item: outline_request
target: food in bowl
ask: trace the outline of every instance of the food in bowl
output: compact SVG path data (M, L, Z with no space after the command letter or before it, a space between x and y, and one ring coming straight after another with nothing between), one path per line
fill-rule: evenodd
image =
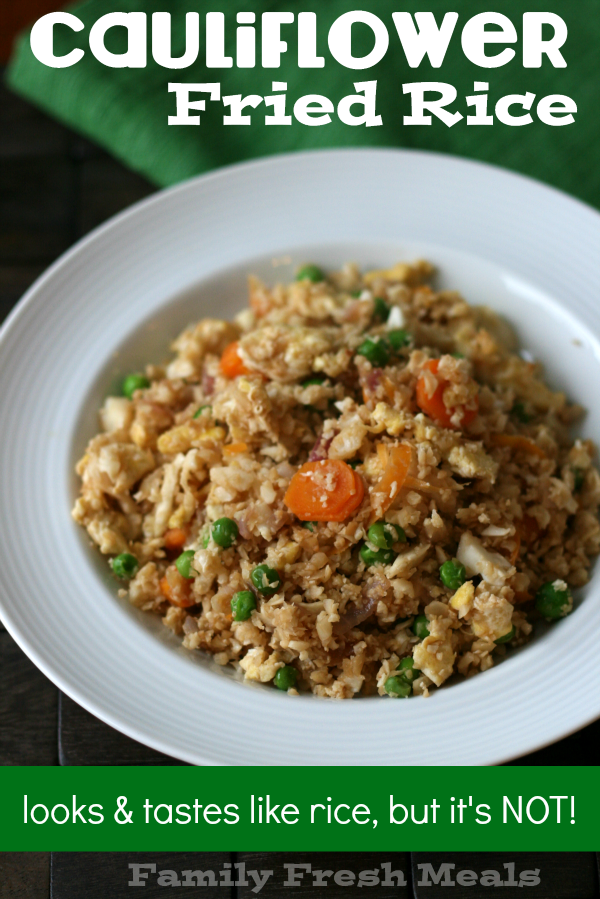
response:
M468 677L488 669L511 648L529 641L536 618L555 622L573 610L571 589L586 584L592 559L600 551L600 481L591 441L570 438L569 429L583 411L544 384L540 366L518 355L512 329L489 309L470 306L458 293L432 289L433 266L423 261L362 274L352 263L327 276L315 265L304 265L293 283L270 288L251 276L248 307L231 322L207 318L186 329L173 343L174 359L125 378L121 396L108 396L100 412L101 432L91 440L77 467L82 486L72 514L106 556L132 604L160 616L190 650L209 652L219 665L234 665L248 679L270 684L291 694L306 690L327 697L427 695L455 674Z

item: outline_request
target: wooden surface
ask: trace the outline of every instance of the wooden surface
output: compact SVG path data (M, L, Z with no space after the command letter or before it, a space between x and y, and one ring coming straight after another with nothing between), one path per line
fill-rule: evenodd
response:
M50 886L50 854L34 852L28 853L20 853L16 852L6 853L0 852L0 899L48 899Z
M143 897L163 897L167 881L187 887L185 896L210 899L289 899L335 899L340 896L361 899L367 894L383 899L434 899L439 896L467 896L476 899L493 895L505 899L530 896L534 899L598 899L598 883L594 855L582 853L416 853L411 856L404 853L289 853L54 853L51 866L48 853L0 853L0 898L9 899L123 899L131 896L135 880L145 882ZM456 879L460 872L473 871L478 879L483 872L497 871L505 884L510 878L510 865L514 865L514 879L518 881L521 871L538 872L539 886L491 888L477 884L463 888ZM251 873L254 869L263 879L267 871L273 871L259 893L252 892L256 882ZM217 886L211 886L208 876L204 885L196 886L198 874L193 875L187 872L214 873ZM379 878L380 883L367 887L368 893L359 885L362 873L363 883L366 876ZM238 886L221 885L229 864L233 882L239 877ZM296 886L283 885L292 881L291 865L296 866ZM407 886L397 885L399 870L403 873ZM442 885L445 879L455 880L454 890ZM381 885L389 870L392 886ZM423 865L430 865L434 872L428 874ZM442 865L448 866L448 874L444 876ZM424 888L423 881L433 884ZM441 881L433 885L435 876Z
M0 88L0 319L4 318L37 276L77 239L110 216L152 192L152 186L91 145ZM0 625L0 765L111 764L179 764L134 742L101 723L64 696L35 668ZM52 879L54 899L130 896L130 888L125 884L127 853L95 855L64 854L54 855ZM531 888L519 890L518 895L584 898L598 894L592 856L561 855L539 855L546 892ZM0 853L0 899L45 899L49 896L50 860L47 854ZM513 763L517 764L596 764L600 739L600 721L561 742ZM295 894L310 897L363 894L362 888L332 884L326 888L303 887ZM270 899L276 895L295 899L292 887L282 888L281 869L258 895ZM391 860L384 854L367 862L352 852L337 869L359 870ZM270 854L252 864L277 870L280 859ZM325 855L312 853L311 864L332 867ZM206 888L190 887L186 896L209 896ZM255 896L250 887L237 887L236 898ZM188 866L185 857L172 859L173 869L182 870ZM144 896L163 895L164 887L147 887ZM220 886L216 895L228 899L229 892ZM207 863L196 856L190 867ZM478 897L477 888L469 887L468 896ZM386 888L372 888L383 899ZM465 865L476 865L471 855ZM504 887L497 895L509 896ZM416 896L435 895L421 891Z
M186 896L229 899L304 899L362 899L366 894L380 899L431 899L451 895L480 899L493 895L505 899L521 899L524 895L537 899L595 899L598 895L594 856L590 853L452 853L410 854L400 853L298 853L292 851L285 853L59 853L52 856L51 899L120 899L130 896L135 880L145 880L143 896L154 897L163 896L165 887L187 886ZM502 888L492 888L475 883L467 888L468 883L492 871L497 872ZM513 880L519 883L524 872L539 879L539 884L525 887L507 885ZM233 887L221 885L227 862L237 882ZM195 885L203 874L206 878L202 887ZM444 878L442 865L447 865L448 871ZM425 864L432 866L428 875L424 868Z
M233 859L231 853L56 853L52 855L51 878L51 899L128 899L142 889L144 899L164 898L166 885L186 885L186 881L194 884L201 875L184 872L212 872L217 886L188 886L184 895L190 899L201 896L205 899L235 899L235 887L221 886L219 872L224 870L224 863L232 865ZM132 885L138 881L137 889ZM158 882L162 876L163 884Z
M59 697L58 738L59 764L66 765L180 765L185 764L153 750L132 740L101 722L68 697L61 693Z

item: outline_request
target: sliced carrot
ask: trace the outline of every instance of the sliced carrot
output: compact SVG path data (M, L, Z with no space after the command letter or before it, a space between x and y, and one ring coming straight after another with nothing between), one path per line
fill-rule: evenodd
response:
M388 447L382 443L378 443L376 448L378 457L381 464L384 469L387 465L389 460L389 456Z
M538 539L542 532L542 530L536 518L535 517L524 514L520 523L520 530L525 540L528 544L532 544Z
M379 519L391 504L406 482L413 457L413 448L408 444L401 444L387 448L388 459L385 469L380 479L373 488L372 503L376 515Z
M227 445L223 448L223 454L228 456L246 452L248 449L248 445L244 442L240 442Z
M382 379L383 386L387 397L392 406L394 406L395 400L395 388L393 383L390 378L384 375Z
M416 399L418 407L435 422L447 428L456 428L451 419L458 409L462 409L461 427L467 427L478 414L478 397L474 398L474 408L463 406L455 407L450 409L445 406L443 396L449 384L448 380L438 379L437 386L433 394L429 395L427 387L428 379L424 372L428 371L437 376L440 360L434 359L426 362L423 367L422 372L417 381L416 390Z
M363 480L351 467L341 460L327 460L304 463L292 478L284 498L284 503L300 520L309 521L339 522L347 519L361 504L365 492Z
M364 483L361 477L357 472L353 471L354 479L354 492L349 496L345 505L338 513L343 516L339 520L345 520L351 516L352 514L361 504L365 494L365 488Z
M490 439L494 445L504 447L509 447L518 451L522 451L540 458L547 458L545 451L529 438L520 435L498 434L493 434Z
M440 486L422 480L418 478L407 476L404 482L404 487L417 491L428 493L432 495L439 495L441 490Z
M190 581L182 576L174 565L170 565L167 569L165 574L160 581L160 588L163 595L171 604L181 608L186 608L195 604L195 600L192 595Z
M521 604L532 601L534 597L530 593L526 591L522 591L520 592L515 592L512 602L513 605Z
M171 528L166 531L164 537L164 545L167 550L181 550L185 544L187 539L187 533L184 529L178 528Z
M223 352L220 362L220 367L223 374L227 377L234 378L240 375L247 374L248 370L239 354L239 342L235 341L227 346Z

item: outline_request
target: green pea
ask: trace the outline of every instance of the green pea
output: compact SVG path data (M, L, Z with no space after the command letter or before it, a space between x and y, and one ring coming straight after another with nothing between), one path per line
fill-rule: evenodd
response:
M187 579L193 579L196 573L191 567L191 565L195 552L194 550L186 550L180 554L175 563L177 569L182 576Z
M308 264L299 269L296 275L296 280L299 281L308 280L314 283L325 281L325 276L322 270L317 266L313 264Z
M308 530L313 533L314 533L315 529L317 525L317 522L305 521L301 523L301 527L302 527Z
M306 388L310 386L316 385L320 385L326 380L326 376L324 375L315 374L301 383L302 388Z
M547 582L541 586L536 595L536 609L547 619L552 620L559 619L566 616L572 611L573 605L572 597L569 589L557 589L554 585L555 582Z
M516 633L516 630L514 626L512 626L509 632L495 640L494 642L499 645L507 643L511 641L514 637Z
M398 666L398 670L406 671L411 670L420 670L414 668L414 660L412 656L407 656L401 660Z
M122 553L114 558L111 563L111 566L114 573L118 578L127 579L133 578L137 571L138 567L138 562L135 556L128 553Z
M368 567L379 564L387 565L392 563L397 558L397 553L390 549L382 549L374 550L365 542L360 549L360 557L366 566Z
M425 615L420 615L415 618L411 628L413 632L418 638L423 639L429 635L428 620Z
M397 670L402 672L402 676L408 683L412 683L413 680L420 676L421 673L419 669L415 668L414 661L412 656L409 656L402 659L399 664Z
M193 417L193 419L198 419L204 410L209 409L212 413L212 406L207 404L198 408Z
M278 689L286 691L295 686L298 674L296 669L292 666L288 665L279 669L275 675L273 682Z
M452 590L456 590L465 583L466 577L466 568L458 560L454 559L445 561L440 568L440 578L445 586Z
M574 482L574 492L576 493L580 491L582 487L585 480L585 471L579 468L573 468Z
M281 579L279 573L274 569L263 563L255 568L251 574L251 579L252 583L258 592L266 596L271 596L278 592L281 586Z
M387 694L394 697L406 698L412 693L412 687L403 676L394 675L390 677L385 681L384 688Z
M131 400L135 391L150 387L150 382L148 378L141 374L130 374L122 382L122 394Z
M231 600L231 607L233 615L235 621L244 621L250 618L253 610L256 609L256 600L252 591L241 591L235 593Z
M369 527L367 534L368 542L381 549L391 549L396 542L406 542L406 534L402 528L394 524L386 522L377 522Z
M353 298L358 298L361 296L362 292L362 290L356 290L352 292L351 292L350 296Z
M389 331L388 331L386 336L394 351L396 352L409 345L411 341L411 335L404 329L394 329Z
M387 322L390 312L390 307L384 299L380 297L376 297L373 302L374 303L373 314L373 318L382 322L383 323Z
M520 422L523 423L527 423L531 420L531 416L526 411L524 403L520 402L516 402L513 406L510 414Z
M461 359L465 358L465 355L463 353L456 351L452 353L451 352L451 356L457 359Z
M224 548L230 548L238 537L239 532L238 527L235 521L229 518L222 518L215 521L212 526L212 538L216 544Z
M381 339L377 341L368 337L357 349L357 354L365 357L373 365L380 367L386 366L390 358L390 347L386 340Z

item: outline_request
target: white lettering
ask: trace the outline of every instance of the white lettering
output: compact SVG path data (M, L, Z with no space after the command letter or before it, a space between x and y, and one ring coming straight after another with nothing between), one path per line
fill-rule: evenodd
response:
M533 123L533 119L530 113L519 116L513 116L509 109L514 105L520 105L526 110L531 110L536 95L532 93L528 92L524 95L513 94L505 96L498 101L495 108L495 113L500 122L515 127L519 127Z
M419 67L426 54L433 68L439 68L443 62L459 16L456 12L446 12L440 28L438 28L433 12L416 12L414 18L419 28L417 32L412 15L408 12L394 12L392 17L405 53L409 66L413 68Z
M348 12L338 17L332 25L329 32L328 39L329 48L332 55L340 64L347 68L354 69L365 69L377 64L386 54L389 44L389 35L385 24L375 15L366 11L357 10ZM372 50L363 57L354 57L352 53L352 25L358 22L365 24L372 30L375 40L375 44Z
M263 98L258 95L249 95L244 97L240 94L223 96L223 106L230 106L230 114L223 117L223 124L228 125L251 125L251 115L242 115L242 111L247 107L255 108L263 102Z
M168 91L176 93L176 115L168 117L168 125L200 125L200 115L189 115L190 110L205 111L205 100L190 101L190 92L205 92L209 94L209 98L216 101L220 99L220 83L168 83Z
M528 68L540 68L542 64L542 58L545 53L555 68L565 68L567 63L560 51L568 37L568 29L566 23L559 15L548 12L528 12L523 14L523 67ZM543 40L543 24L551 25L554 30L554 36L548 40Z
M30 35L30 45L33 55L44 65L54 68L64 68L74 65L83 58L85 52L81 49L73 49L70 53L59 57L54 54L53 41L54 24L64 24L76 32L84 30L84 25L78 17L72 14L64 12L54 12L43 16L35 22Z
M316 13L310 12L302 12L298 14L298 64L299 68L323 68L325 65L325 58L317 55L317 18Z
M231 68L233 65L233 57L224 55L225 49L225 13L215 12L206 13L206 64L207 68Z
M564 95L550 95L541 99L538 104L537 109L538 116L543 123L555 127L573 124L575 120L573 113L577 113L578 109L574 100Z
M293 112L296 119L301 123L309 126L316 127L328 124L332 121L331 115L334 111L334 105L327 97L316 94L308 94L298 99L295 104ZM311 806L312 809L317 806Z
M98 19L91 28L89 38L90 49L98 61L111 68L144 68L147 63L147 14L142 12L135 12L129 13L115 12L106 14ZM127 28L127 50L123 53L117 54L107 50L104 42L106 33L109 29L118 26Z
M154 60L163 67L171 69L183 69L193 64L199 56L199 14L195 12L186 13L185 50L182 56L173 58L172 53L172 35L171 14L167 12L157 12L152 15L152 55Z
M444 108L457 99L457 89L451 84L439 82L418 82L403 84L403 93L411 94L412 100L411 115L402 117L405 125L432 125L432 115L425 115L425 111L431 112L449 127L453 127L463 116L460 112L450 113ZM440 98L433 100L425 100L425 94L429 91L435 91L441 94Z
M364 125L370 127L382 125L382 115L376 115L376 99L377 81L370 81L355 83L354 88L357 94L348 96L342 99L338 105L337 112L338 116L343 123L352 126ZM364 109L361 115L355 115L350 111L353 105L360 105Z
M530 822L536 824L541 824L545 822L549 814L549 804L542 796L533 796L528 802L526 806L526 813ZM531 812L531 806L535 801L540 801L543 805L544 809L544 813L542 818L538 820L534 818Z
M487 43L515 43L517 39L517 32L511 20L505 15L494 12L483 12L471 18L466 24L462 33L462 45L463 51L469 60L478 66L486 68L495 68L503 66L513 59L516 51L508 48L493 56L486 55L485 48ZM491 32L485 29L488 24L498 26L500 30Z
M287 42L281 39L281 24L292 24L294 21L294 14L290 12L267 12L262 14L262 64L263 68L279 68L281 61L281 54L287 52Z

